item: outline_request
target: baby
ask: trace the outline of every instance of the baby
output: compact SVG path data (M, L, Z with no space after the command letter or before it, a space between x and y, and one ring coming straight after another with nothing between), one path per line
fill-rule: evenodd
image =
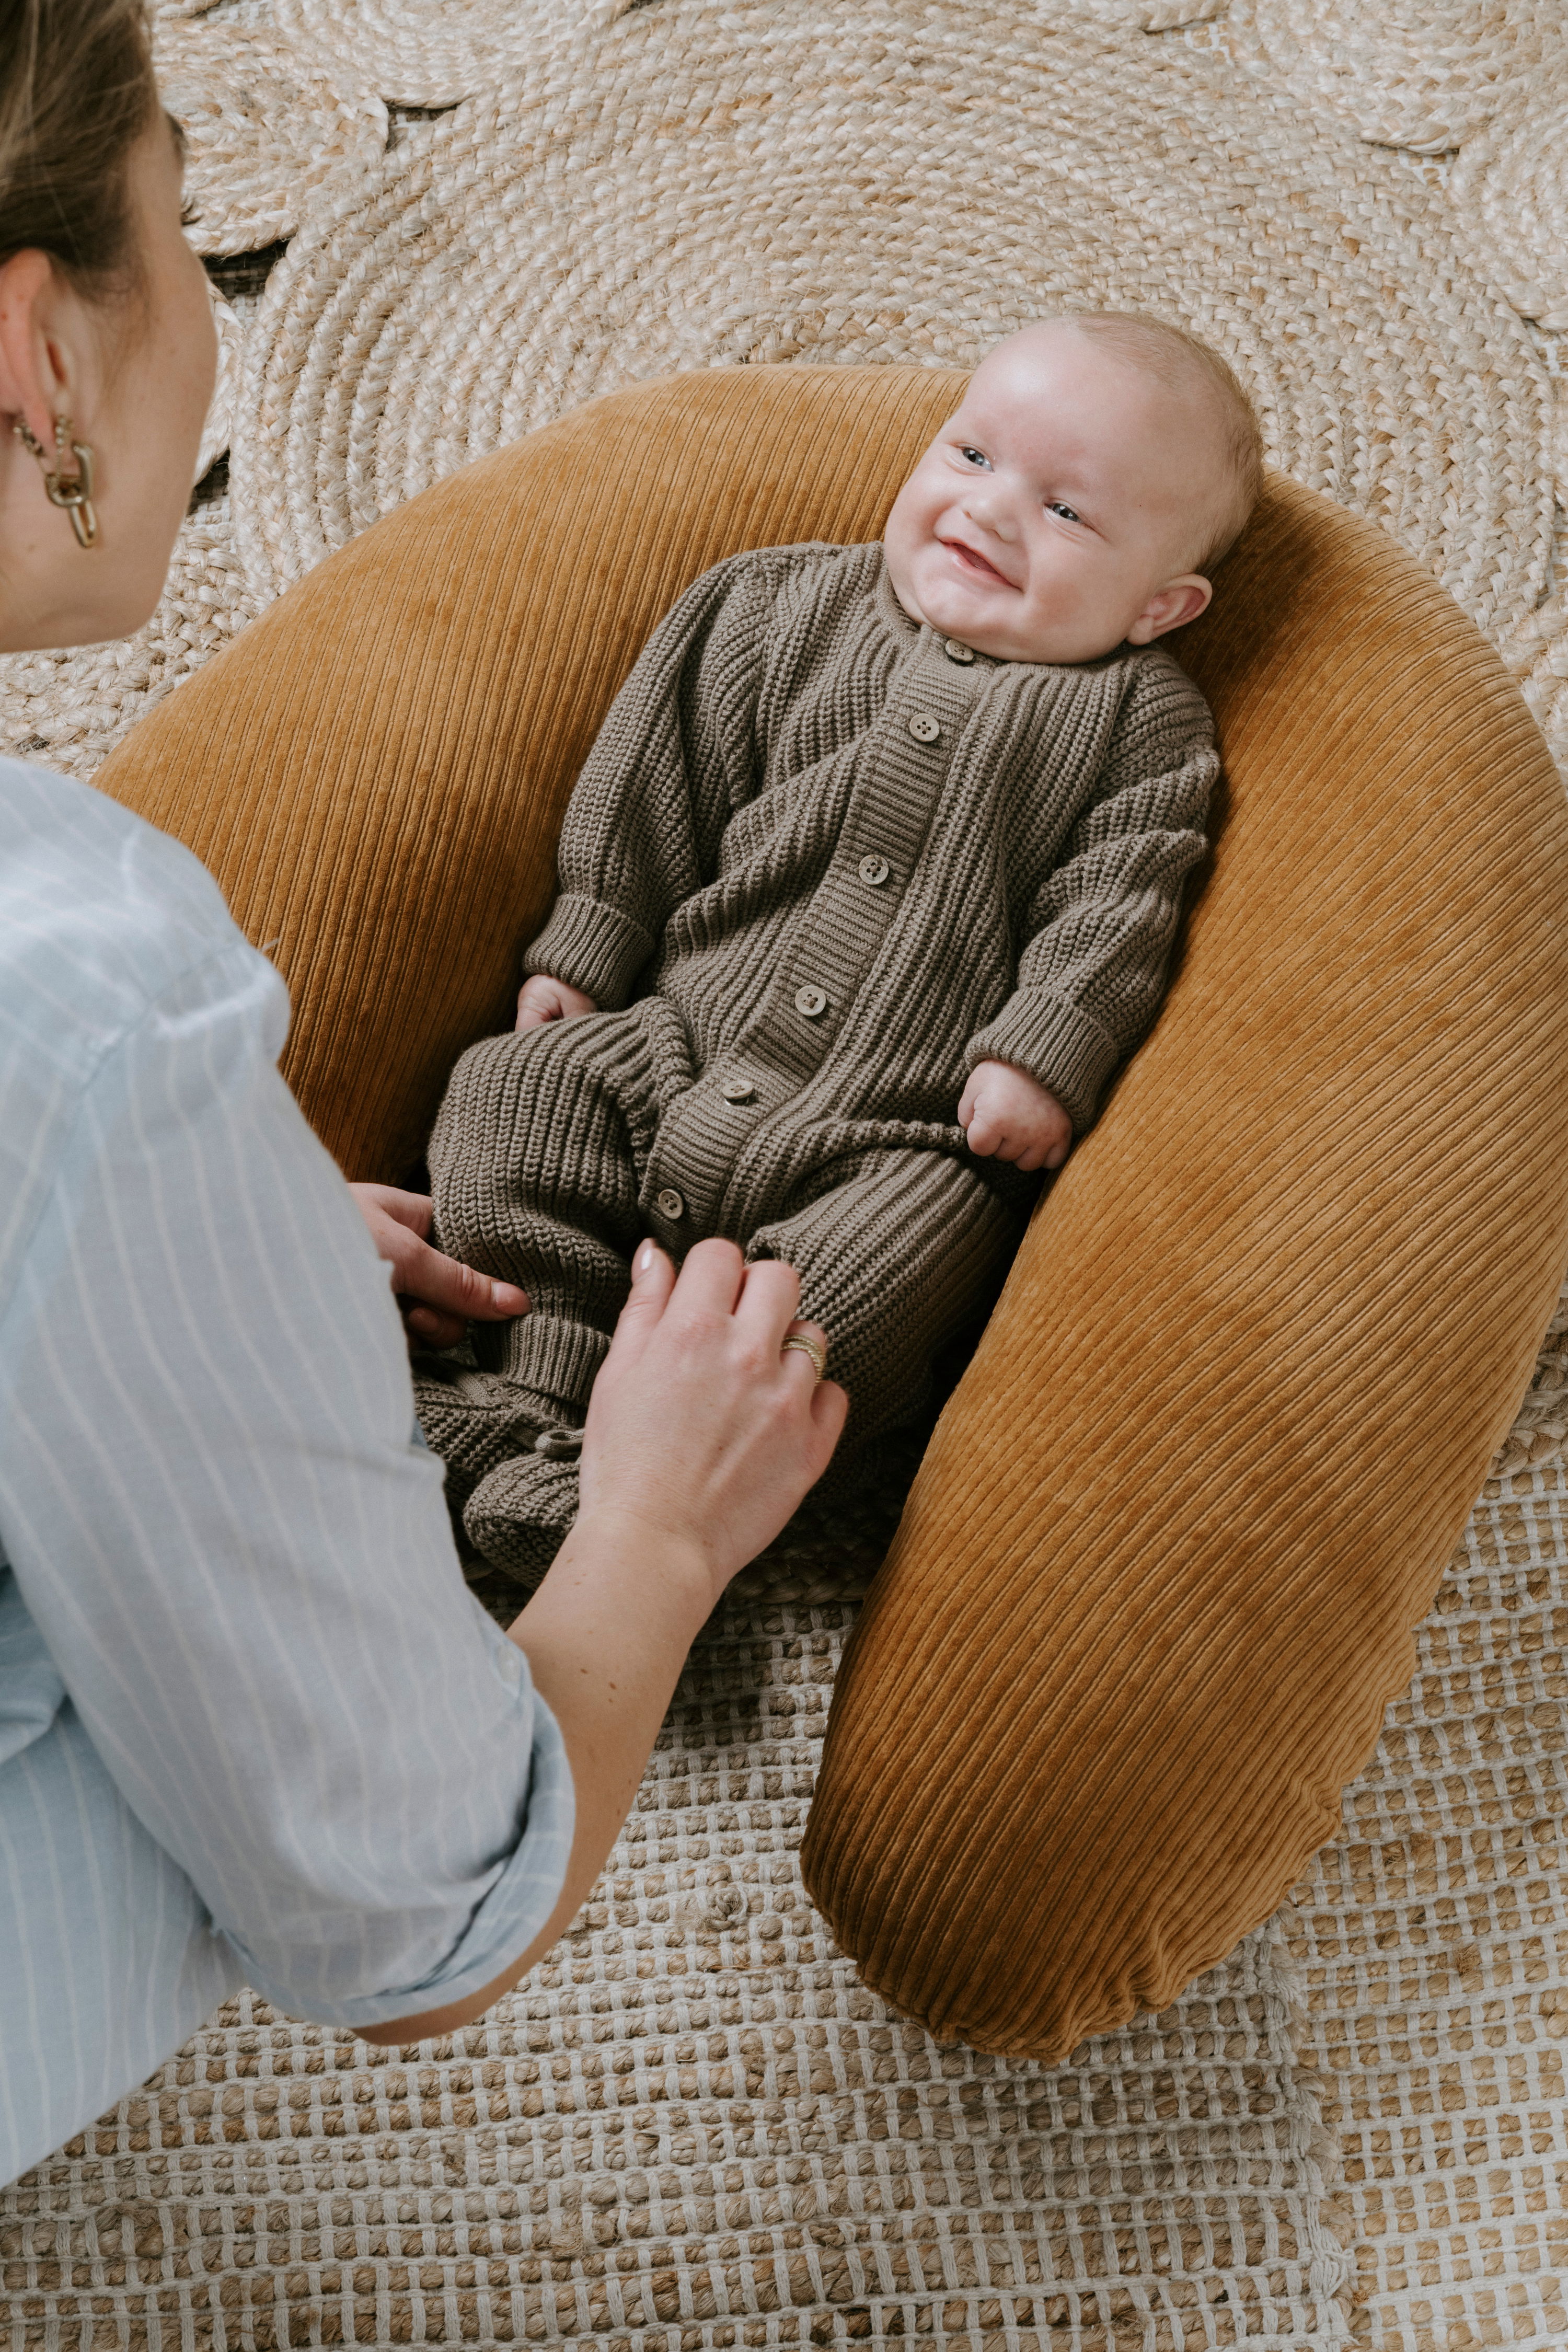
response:
M574 792L560 845L561 896L526 957L515 1033L474 1046L455 1069L428 1153L441 1246L531 1293L531 1315L475 1331L479 1370L433 1358L416 1366L418 1410L471 1541L492 1561L526 1573L547 1564L574 1516L580 1424L645 1233L676 1255L713 1234L798 1270L802 1314L824 1324L851 1408L839 1461L920 1411L937 1351L985 1306L1018 1243L1042 1171L1058 1169L1158 1010L1184 877L1198 858L1217 761L1207 706L1158 640L1206 608L1209 570L1247 520L1262 472L1254 412L1223 360L1174 328L1132 316L1096 313L1043 320L994 348L896 498L880 545L774 547L732 556L696 581L656 630L614 703Z

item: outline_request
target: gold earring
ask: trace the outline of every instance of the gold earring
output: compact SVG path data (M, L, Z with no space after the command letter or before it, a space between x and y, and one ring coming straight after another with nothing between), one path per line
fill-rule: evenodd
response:
M56 466L50 470L47 456L23 417L14 420L13 434L38 461L44 471L44 486L50 503L68 511L79 545L87 550L98 542L98 523L93 500L93 452L90 446L73 439L70 415L61 413L55 419ZM62 468L67 451L76 459L77 472L67 475Z

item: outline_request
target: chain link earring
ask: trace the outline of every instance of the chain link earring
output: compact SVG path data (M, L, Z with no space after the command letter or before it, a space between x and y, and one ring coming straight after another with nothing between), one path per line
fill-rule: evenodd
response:
M70 415L61 413L55 417L55 467L50 469L47 455L26 422L18 417L13 424L13 435L37 458L43 469L46 492L50 503L68 511L78 544L87 550L98 542L98 523L93 500L93 452L90 446L73 439ZM77 472L67 475L62 468L68 452L76 459Z

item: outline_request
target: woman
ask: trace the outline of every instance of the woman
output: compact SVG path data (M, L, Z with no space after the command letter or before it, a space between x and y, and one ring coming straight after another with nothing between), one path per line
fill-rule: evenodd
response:
M504 1636L463 1590L435 1463L415 1433L404 1336L378 1249L421 1337L449 1341L468 1316L521 1312L527 1301L427 1247L428 1203L341 1181L275 1071L288 1012L282 983L235 929L210 878L188 854L85 786L0 761L0 2179L30 2165L127 2090L247 1978L280 2006L392 2042L449 2030L477 2016L553 1944L587 1893L626 1813L688 1647L731 1576L770 1538L826 1463L845 1415L788 1269L705 1242L679 1274L648 1244L587 1420L579 1521L536 1596ZM0 647L57 646L127 633L152 612L186 499L216 362L205 275L181 234L178 134L158 109L139 0L0 0Z

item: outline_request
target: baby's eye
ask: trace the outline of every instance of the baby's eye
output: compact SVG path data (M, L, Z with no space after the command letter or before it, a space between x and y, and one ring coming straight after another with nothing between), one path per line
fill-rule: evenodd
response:
M960 454L966 462L984 467L989 467L989 460L982 451L973 446L961 446Z
M1063 502L1054 501L1048 503L1047 510L1068 522L1079 523L1082 520L1076 511Z

